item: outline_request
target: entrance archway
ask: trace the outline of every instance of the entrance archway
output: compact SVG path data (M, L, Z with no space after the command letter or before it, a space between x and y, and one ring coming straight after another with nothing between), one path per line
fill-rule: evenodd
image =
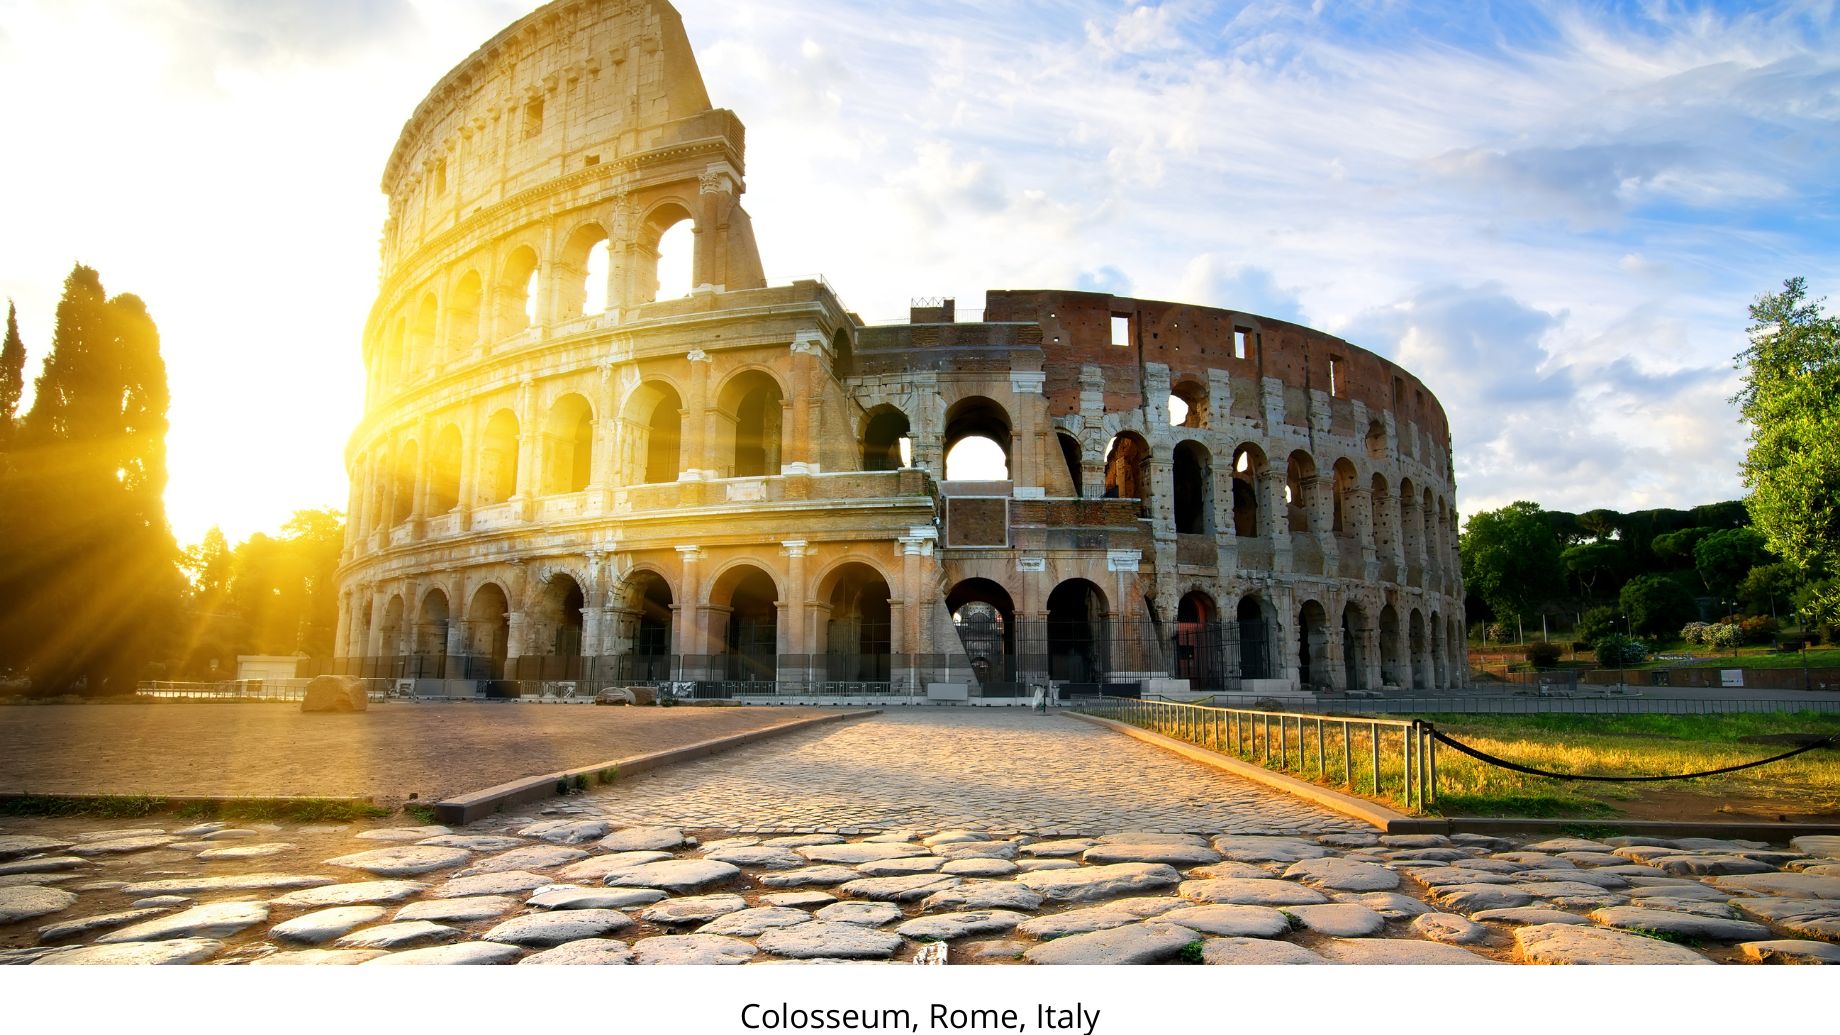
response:
M831 607L825 635L827 677L832 680L878 682L887 682L891 679L892 637L890 591L886 581L878 572L864 564L849 564L841 568L826 580L832 585L826 597Z
M1304 603L1299 612L1298 635L1299 687L1306 690L1329 683L1331 679L1328 654L1327 617L1325 610L1319 602L1312 600Z
M1271 631L1263 601L1257 596L1248 595L1240 600L1236 612L1239 629L1241 679L1271 679L1272 668L1270 654Z
M1073 579L1059 584L1049 596L1047 639L1050 678L1061 683L1092 684L1103 683L1106 672L1106 603L1103 594L1095 584L1082 579Z
M492 680L505 679L509 640L509 609L507 599L502 589L494 583L487 583L476 592L467 612L469 669L465 678Z
M983 695L990 696L1000 687L1014 688L1017 682L1015 613L1012 599L1005 588L989 579L973 578L955 584L946 596L946 605L962 646Z

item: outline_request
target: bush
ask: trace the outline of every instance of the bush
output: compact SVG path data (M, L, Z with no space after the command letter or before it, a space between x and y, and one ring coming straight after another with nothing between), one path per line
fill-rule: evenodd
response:
M1610 634L1598 640L1594 647L1599 665L1605 667L1617 667L1639 664L1647 660L1649 653L1649 647L1640 640L1619 634Z
M1564 650L1559 644L1546 640L1539 640L1529 644L1526 653L1527 660L1538 669L1547 669L1553 667L1559 660Z
M1494 643L1504 643L1511 642L1514 638L1514 627L1506 623L1498 621L1487 626L1487 638Z
M1737 625L1722 622L1707 627L1704 633L1704 642L1706 646L1718 650L1733 650L1742 642L1742 631Z
M1679 628L1697 615L1697 605L1691 593L1671 576L1647 575L1633 579L1624 586L1619 597L1623 612L1628 616L1631 627L1638 633L1656 635Z
M1744 643L1755 645L1772 642L1780 631L1779 620L1769 616L1755 616L1741 619L1739 625Z
M1608 635L1621 631L1622 621L1619 611L1615 608L1606 606L1593 609L1584 613L1576 632L1577 639L1588 646L1583 649L1590 649L1589 645Z
M1681 630L1681 638L1687 645L1704 645L1707 641L1707 632L1710 627L1707 623L1695 621L1687 623Z

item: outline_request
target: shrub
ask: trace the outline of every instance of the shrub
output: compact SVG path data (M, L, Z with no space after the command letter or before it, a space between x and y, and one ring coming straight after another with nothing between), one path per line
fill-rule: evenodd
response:
M1502 643L1511 642L1514 638L1514 627L1504 622L1497 621L1486 627L1489 640L1495 643Z
M1560 645L1547 640L1540 640L1532 643L1528 646L1526 654L1528 661L1539 669L1545 669L1553 667L1559 660L1562 654L1562 649Z
M1771 642L1781 629L1778 620L1769 616L1754 616L1741 619L1739 624L1743 641L1748 644L1759 644Z
M1648 659L1649 647L1640 640L1620 634L1613 633L1598 640L1593 647L1600 665L1606 667L1616 667L1639 664Z
M1606 606L1593 609L1584 613L1576 632L1578 640L1588 645L1594 643L1603 637L1621 630L1622 622L1619 611L1615 608Z
M1742 642L1742 631L1737 625L1726 623L1718 623L1707 627L1704 633L1704 645L1717 650L1733 650Z
M1639 633L1655 635L1668 630L1678 629L1697 614L1697 606L1691 594L1674 578L1662 575L1645 575L1633 579L1625 585L1619 596L1619 601L1634 630Z
M1709 625L1703 622L1695 621L1687 623L1681 630L1681 638L1687 645L1703 645L1707 642L1706 637Z

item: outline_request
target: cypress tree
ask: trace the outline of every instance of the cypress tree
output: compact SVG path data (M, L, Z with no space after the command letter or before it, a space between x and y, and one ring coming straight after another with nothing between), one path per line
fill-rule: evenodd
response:
M17 326L16 307L9 301L4 341L0 345L0 454L8 453L14 433L18 405L22 397L25 350Z

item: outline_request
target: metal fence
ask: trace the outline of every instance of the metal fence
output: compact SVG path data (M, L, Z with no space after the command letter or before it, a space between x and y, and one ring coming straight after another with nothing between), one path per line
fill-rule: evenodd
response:
M1334 701L1330 712L1355 715L1400 714L1550 714L1679 715L1796 712L1840 713L1840 700L1829 698L1742 698L1712 699L1630 696L1527 697L1506 695L1356 699Z
M232 680L209 682L150 681L139 684L136 696L153 699L280 702L298 702L304 699L308 678L271 680ZM367 695L372 702L384 701L390 698L389 685L381 680L364 680Z
M1360 719L1324 714L1227 708L1160 701L1086 697L1072 703L1069 710L1122 722L1262 766L1327 783L1339 783L1351 793L1389 796L1407 809L1421 809L1435 800L1436 749L1425 725L1417 720Z

